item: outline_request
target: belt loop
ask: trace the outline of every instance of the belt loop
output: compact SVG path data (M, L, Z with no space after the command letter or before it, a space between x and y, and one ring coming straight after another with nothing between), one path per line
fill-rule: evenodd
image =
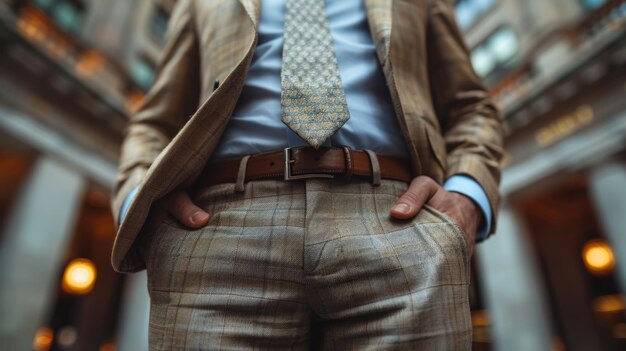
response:
M370 160L372 171L372 182L373 186L379 186L381 183L381 172L379 163L376 155L373 151L369 150L364 150L368 155Z
M343 146L344 155L346 171L345 174L346 179L349 180L352 176L353 172L353 168L351 156L350 147L346 146Z
M239 167L238 172L237 178L235 186L235 192L244 192L245 188L244 184L245 180L246 171L247 165L247 163L250 157L250 155L246 155L241 159Z

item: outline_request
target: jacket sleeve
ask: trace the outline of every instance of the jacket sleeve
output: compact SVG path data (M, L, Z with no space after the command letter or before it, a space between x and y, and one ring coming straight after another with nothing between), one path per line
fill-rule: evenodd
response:
M115 223L118 223L120 211L123 201L132 189L141 183L149 167L181 128L198 106L200 93L200 76L198 43L194 26L190 0L179 0L175 6L168 25L164 47L157 66L155 80L138 111L131 116L125 129L117 175L111 196L111 204Z
M462 34L456 22L453 2L448 0L430 0L429 4L430 8L427 37L428 63L431 92L446 144L448 156L446 178L459 174L469 176L478 182L487 195L493 215L490 233L494 232L496 227L495 223L499 202L499 185L501 173L501 162L504 155L502 121L498 110L481 80L474 71L470 59L470 54L463 40Z

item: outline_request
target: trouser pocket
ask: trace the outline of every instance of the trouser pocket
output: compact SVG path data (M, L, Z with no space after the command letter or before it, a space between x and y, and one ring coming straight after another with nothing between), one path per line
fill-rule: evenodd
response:
M440 220L443 226L447 229L446 232L453 236L456 240L462 253L464 261L466 264L469 273L470 261L469 244L466 233L464 231L460 226L447 215L441 211L429 205L425 204L422 210L427 212L431 215Z

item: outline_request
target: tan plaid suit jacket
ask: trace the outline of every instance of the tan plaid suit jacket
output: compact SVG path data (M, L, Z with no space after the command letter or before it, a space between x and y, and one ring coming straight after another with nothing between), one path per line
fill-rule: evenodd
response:
M144 265L134 245L135 239L144 227L151 204L173 190L191 185L206 164L222 134L241 92L257 41L260 0L179 0L170 21L166 43L155 82L142 106L129 122L123 144L118 174L112 195L112 208L116 223L122 203L129 191L138 184L140 188L118 230L112 256L113 268L118 271L131 272L143 269ZM496 219L499 199L500 162L503 154L500 116L486 90L472 68L466 48L454 17L454 7L449 0L364 0L371 31L390 91L399 123L410 154L412 169L415 175L427 175L440 183L453 174L465 174L474 178L485 190ZM214 82L219 80L221 84L213 91Z

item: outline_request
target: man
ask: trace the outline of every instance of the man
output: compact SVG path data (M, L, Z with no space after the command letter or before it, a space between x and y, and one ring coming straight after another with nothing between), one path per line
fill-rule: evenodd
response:
M158 76L141 109L131 119L124 143L112 204L119 228L111 260L116 271L133 272L147 267L151 300L150 349L307 349L313 341L325 349L403 349L445 350L470 349L471 337L468 296L470 258L477 230L479 241L495 230L502 141L500 116L473 70L455 20L453 4L446 0L417 1L225 0L207 1L179 0L173 13ZM312 320L320 327L319 339L311 340Z

